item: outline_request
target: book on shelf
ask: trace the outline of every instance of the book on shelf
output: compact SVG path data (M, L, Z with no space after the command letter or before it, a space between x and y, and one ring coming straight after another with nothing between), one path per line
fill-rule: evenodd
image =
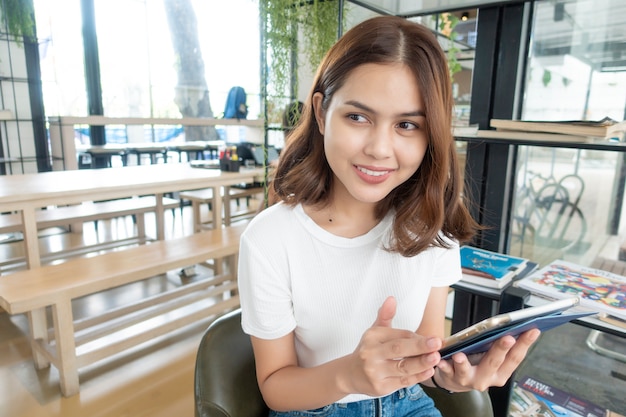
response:
M509 406L508 417L536 416L557 416L580 417L600 417L619 416L619 415L599 405L580 397L564 391L531 377L523 376L515 382Z
M474 136L478 138L493 139L526 140L530 141L576 143L589 143L598 142L600 138L576 135L551 133L531 132L508 130L478 130Z
M590 137L623 141L626 133L626 121L618 122L607 117L601 120L595 121L569 120L571 121L522 121L516 120L494 119L490 119L490 126L504 131L537 132L570 135L582 137Z
M487 287L500 289L508 284L527 267L528 259L499 253L473 247L468 245L465 245L460 248L461 264L463 275L462 280L468 282Z
M542 268L517 281L514 285L528 290L532 293L554 299L579 296L581 300L581 306L622 319L626 321L626 277L596 268L588 267L562 260L555 260Z

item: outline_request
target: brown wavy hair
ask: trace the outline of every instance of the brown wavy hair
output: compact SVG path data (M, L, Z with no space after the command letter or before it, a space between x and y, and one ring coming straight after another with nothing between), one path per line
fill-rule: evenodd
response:
M376 207L376 217L382 219L391 209L395 210L392 240L387 249L398 252L405 256L414 256L431 246L448 247L440 232L447 237L463 242L469 241L479 227L471 217L461 197L462 187L451 125L453 104L450 77L446 57L432 32L425 27L400 17L382 16L364 21L347 32L327 53L319 67L298 123L290 135L280 158L273 182L274 191L279 199L292 206L299 203L321 207L328 205L334 177L324 153L324 141L317 124L312 106L312 97L317 91L323 94L322 109L326 110L336 91L341 88L353 70L361 65L370 63L383 64L402 63L410 69L416 80L425 107L428 145L422 164L413 176L390 192Z

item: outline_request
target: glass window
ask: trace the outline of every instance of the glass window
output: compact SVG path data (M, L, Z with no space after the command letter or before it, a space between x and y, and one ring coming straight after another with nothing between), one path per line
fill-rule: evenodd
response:
M181 113L174 100L178 81L176 58L163 2L136 0L94 0L104 113L107 117L180 117ZM204 67L204 77L208 88L211 109L215 117L222 116L229 88L242 85L248 94L249 119L257 119L260 114L260 52L258 3L248 0L230 0L226 2L191 1L197 21L198 35ZM81 8L79 0L61 0L65 6L61 7L58 2L35 0L38 35L41 39L41 62L46 112L48 116L62 115L87 116L87 101L84 75Z
M624 175L624 153L619 152L530 146L521 146L519 152L516 197L512 224L511 253L531 258L541 265L559 258L586 265L592 265L597 258L626 260L623 219ZM617 121L624 120L626 100L626 47L623 41L623 18L626 8L623 2L578 0L569 2L536 2L531 44L527 65L522 115L522 120L598 120L609 117Z
M174 99L185 100L174 95L181 93L175 87L185 84L185 79L178 80L178 69L179 61L172 46L172 37L163 2L151 2L119 0L96 0L96 21L99 45L104 109L107 116L180 117L179 108ZM228 2L208 2L199 0L191 2L197 23L197 32L204 69L204 79L208 87L211 111L214 117L222 116L229 89L233 86L242 86L251 97L256 96L256 100L249 98L249 118L258 118L260 110L258 97L260 84L259 63L259 38L258 5L248 0L232 0ZM192 115L197 114L196 104L203 98L201 91L198 97L186 97L193 108ZM178 35L192 31L177 31Z
M84 71L82 32L82 20L79 0L60 0L53 2L45 0L34 0L40 59L40 64L45 111L48 116L82 116L87 115L87 98Z
M569 2L536 2L530 52L526 72L526 80L522 120L598 120L609 116L615 120L623 120L626 103L626 46L623 40L623 17L626 12L626 4L615 0L580 0Z
M472 9L464 11L449 12L417 17L411 19L431 28L436 34L444 51L448 54L448 61L451 71L453 94L455 105L455 126L466 126L469 122L472 79L477 33L478 9Z
M436 33L443 49L448 55L448 62L451 70L452 88L454 103L453 128L459 135L463 135L462 129L469 125L473 72L477 37L478 9L472 9L461 11L440 13L421 17L411 18L430 28ZM466 152L467 142L457 140L456 145L462 175L465 169Z

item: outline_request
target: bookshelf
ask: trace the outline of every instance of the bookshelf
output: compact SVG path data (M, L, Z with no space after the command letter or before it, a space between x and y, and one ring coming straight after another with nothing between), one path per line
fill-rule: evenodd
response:
M472 214L481 223L490 227L480 235L474 245L492 251L520 256L520 253L511 253L512 218L520 172L518 165L522 150L528 147L540 148L546 151L568 149L575 151L595 151L605 153L615 160L614 183L607 196L608 206L602 208L608 214L603 218L607 221L603 231L618 240L619 226L626 183L626 143L609 141L582 142L541 140L520 136L512 137L505 132L481 136L480 130L475 136L457 136L455 140L466 143L466 154L465 177L470 187L465 191L471 198L473 206L481 208ZM457 331L487 317L497 310L498 296L497 291L492 294L465 286L457 289L468 295L455 298L455 303L452 330ZM593 190L597 186L589 184L587 188ZM533 261L538 261L534 256L527 256ZM593 232L603 229L596 227ZM594 213L594 217L600 216Z

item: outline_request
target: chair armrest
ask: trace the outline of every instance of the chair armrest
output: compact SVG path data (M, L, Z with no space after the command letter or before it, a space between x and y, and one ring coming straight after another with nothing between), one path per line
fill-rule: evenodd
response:
M422 385L423 390L434 400L436 406L441 412L444 417L494 417L490 396L487 391L483 392L477 390L465 392L453 393L449 393L443 390Z

